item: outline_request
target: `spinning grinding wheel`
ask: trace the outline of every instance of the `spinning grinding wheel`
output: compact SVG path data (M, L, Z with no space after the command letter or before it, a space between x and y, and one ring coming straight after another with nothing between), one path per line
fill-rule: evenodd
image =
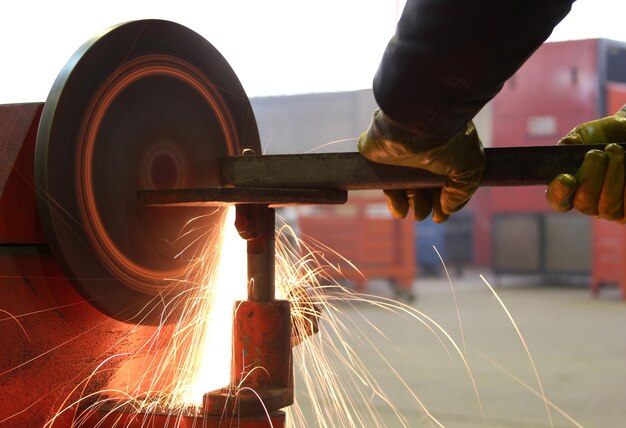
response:
M108 315L120 320L144 324L155 324L174 320L173 315L184 306L185 290L191 286L184 281L188 266L206 241L200 234L212 235L223 219L223 210L204 207L167 208L141 206L137 201L137 190L144 189L215 187L221 185L219 157L241 154L245 148L260 153L257 128L249 101L234 72L215 48L198 34L178 24L157 20L144 20L113 26L82 46L68 62L57 78L46 102L37 138L35 169L39 213L52 249L83 296ZM190 227L199 228L198 233L185 233ZM189 225L189 221L201 216L201 222Z

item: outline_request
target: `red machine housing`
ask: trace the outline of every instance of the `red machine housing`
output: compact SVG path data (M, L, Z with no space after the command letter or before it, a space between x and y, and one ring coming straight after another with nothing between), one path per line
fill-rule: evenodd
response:
M139 349L150 341L156 327L129 325L105 316L80 296L49 251L37 214L33 170L35 139L43 103L0 106L0 230L0 335L2 342L0 349L0 425L15 428L41 427L60 410L79 397L101 389L107 385L114 370L128 360L130 355L140 355Z

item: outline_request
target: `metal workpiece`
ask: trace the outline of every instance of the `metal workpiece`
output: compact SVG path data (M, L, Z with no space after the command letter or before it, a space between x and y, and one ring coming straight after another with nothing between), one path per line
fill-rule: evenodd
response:
M225 157L221 160L222 176L222 186L240 188L254 187L270 188L354 190L440 188L445 184L446 178L426 171L414 168L382 164L369 161L356 152L341 153L299 154ZM481 187L546 185L560 173L576 173L588 150L602 148L596 145L572 145L568 146L540 146L485 148L486 166L480 185Z
M347 201L347 194L346 190L328 189L302 189L280 188L247 188L218 187L212 188L167 189L161 190L142 190L138 192L138 200L140 205L194 207L209 205L250 204L261 204L274 206L293 205L301 205L342 204Z
M347 191L354 190L411 189L432 189L444 187L447 178L419 169L371 162L355 152L343 153L229 156L221 158L221 187L213 188L147 190L138 191L139 204L165 206L219 206L227 203L242 204L266 204L274 206L297 204L341 204L347 201ZM571 145L565 146L500 147L485 149L486 164L480 187L490 187L545 185L562 173L575 174L589 150L602 148L596 145Z

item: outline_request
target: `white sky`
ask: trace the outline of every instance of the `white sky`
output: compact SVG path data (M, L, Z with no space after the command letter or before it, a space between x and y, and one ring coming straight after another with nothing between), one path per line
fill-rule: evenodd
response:
M101 29L117 23L135 19L160 18L178 22L201 34L219 49L230 63L250 96L353 90L370 87L372 78L387 42L393 33L404 0L206 0L202 1L180 0L113 0L103 1L51 0L47 1L5 0L0 9L0 43L2 58L0 65L0 103L44 101L57 73L77 48ZM569 16L558 26L550 40L558 40L600 37L626 41L626 0L578 0Z

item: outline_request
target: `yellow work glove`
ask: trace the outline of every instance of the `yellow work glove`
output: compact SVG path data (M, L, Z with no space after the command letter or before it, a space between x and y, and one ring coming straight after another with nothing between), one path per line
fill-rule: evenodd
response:
M601 218L613 221L624 222L625 153L621 146L613 143L626 143L626 105L616 115L580 124L566 136L559 141L557 145L584 144L598 144L602 146L598 149L588 151L582 164L575 176L568 174L562 174L555 178L548 186L546 194L549 204L555 211L566 212L574 208L583 214L597 216Z
M416 221L424 220L431 212L434 222L441 223L448 219L449 215L461 209L468 201L477 188L484 170L485 160L483 148L472 121L449 141L427 141L414 135L411 131L395 123L380 110L376 110L370 127L360 138L358 145L360 153L369 160L380 163L418 168L448 177L444 187L438 190L388 190L384 191L389 209L395 218L405 218L410 208Z

